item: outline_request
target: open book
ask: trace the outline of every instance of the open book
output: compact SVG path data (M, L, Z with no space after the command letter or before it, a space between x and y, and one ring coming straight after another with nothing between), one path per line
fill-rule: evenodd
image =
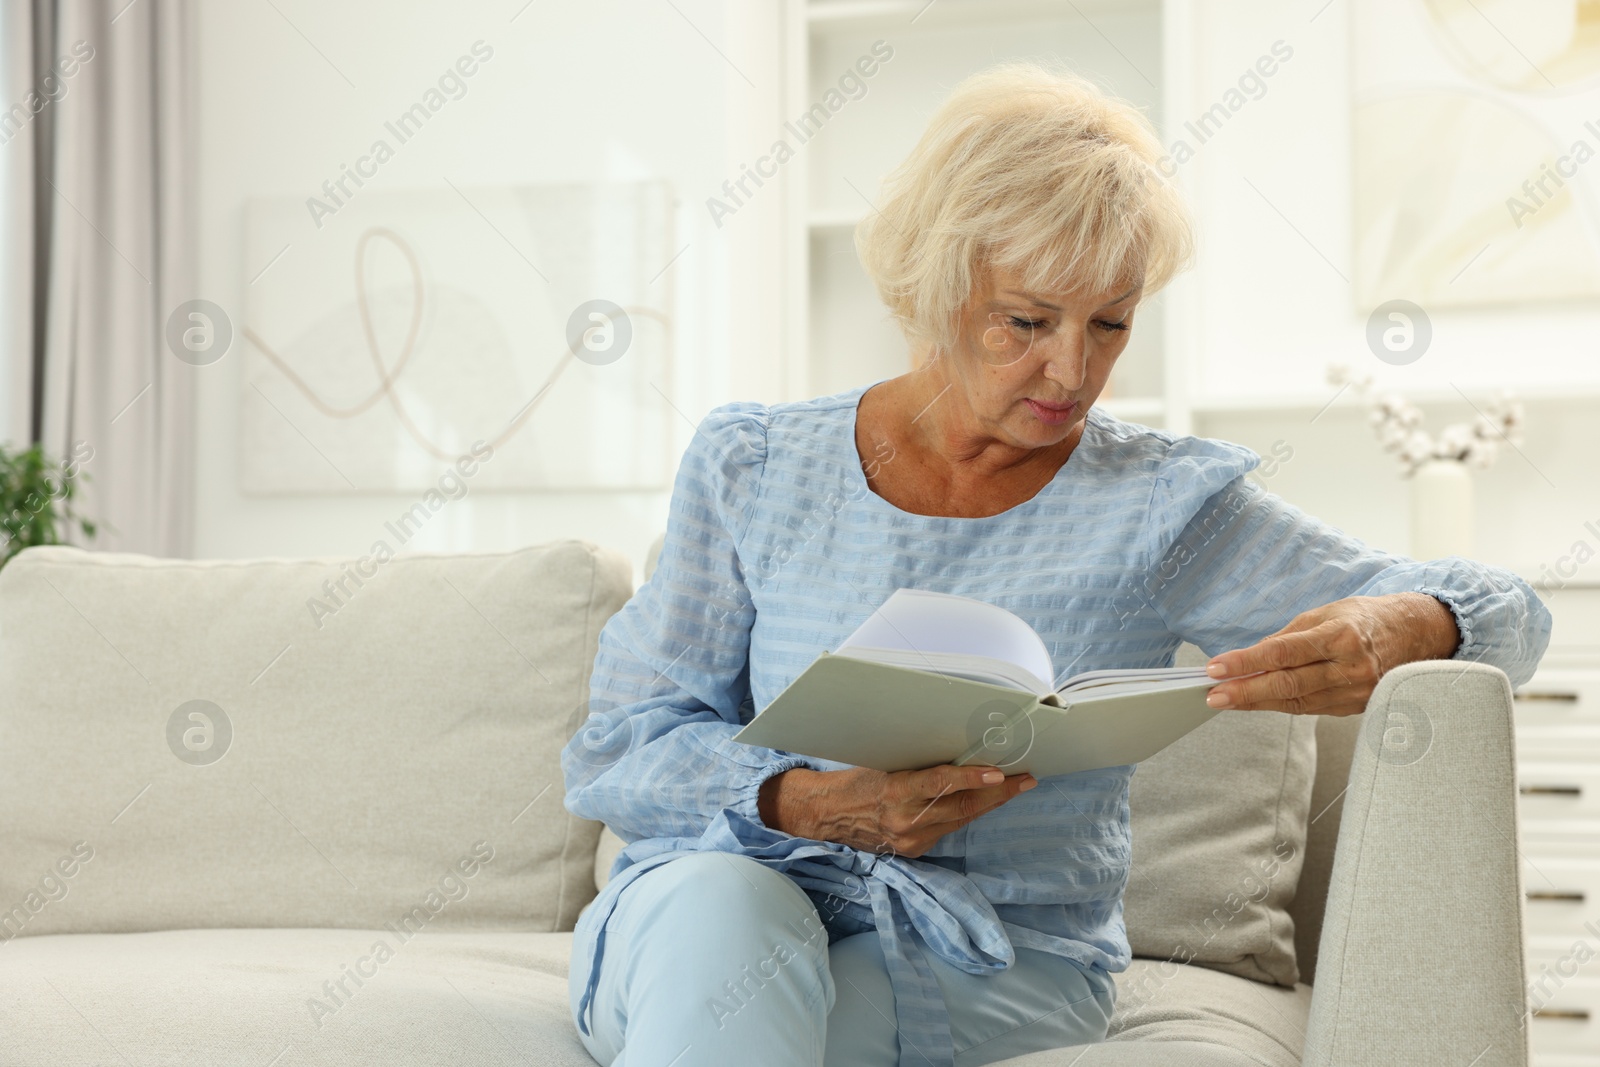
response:
M900 588L832 653L823 653L734 739L741 742L884 771L918 769L947 763L994 765L1012 774L1030 772L1039 777L1139 763L1218 713L1204 702L1207 690L1222 680L1207 677L1203 667L1102 670L1079 673L1057 684L1046 645L1025 621L1003 608L965 597Z

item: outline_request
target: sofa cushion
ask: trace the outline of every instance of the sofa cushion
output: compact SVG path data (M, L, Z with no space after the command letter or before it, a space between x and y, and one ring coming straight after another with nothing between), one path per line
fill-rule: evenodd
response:
M593 892L593 854L599 827L565 812L559 753L583 713L599 628L632 592L625 559L569 540L496 555L401 555L385 561L173 561L54 548L27 550L0 572L0 889L0 941L11 936L207 927L326 927L528 931L569 929Z
M0 1024L5 1034L4 1062L78 1064L211 1064L220 1067L294 1067L322 1064L526 1063L564 1067L594 1067L570 1019L566 974L571 934L459 934L425 931L404 942L390 930L235 930L24 937L0 947Z
M1133 856L1129 884L1124 897L1125 919L1133 955L1197 964L1255 980L1292 987L1298 979L1293 921L1289 914L1304 859L1309 807L1316 760L1316 716L1228 710L1137 767L1131 781L1130 798ZM1199 651L1187 645L1181 660L1205 662Z
M1167 961L1135 960L1128 970L1116 976L1118 1000L1105 1043L1056 1050L1000 1061L1006 1067L1300 1067L1306 1026L1312 998L1312 987L1279 988L1197 967L1178 965Z
M592 1067L569 1017L566 980L571 934L421 934L403 942L388 930L246 930L20 938L0 951L0 1011L8 1054L22 1062L90 1063L113 1062L205 1062L220 1067L338 1063L535 1063L552 1067ZM1149 1067L1298 1067L1311 989L1280 989L1192 967L1140 960L1117 976L1118 1000L1107 1042L1004 1060L1008 1067L1062 1067L1098 1064Z

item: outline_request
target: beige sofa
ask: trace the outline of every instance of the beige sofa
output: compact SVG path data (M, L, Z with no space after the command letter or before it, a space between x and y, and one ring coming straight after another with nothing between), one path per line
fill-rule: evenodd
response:
M0 573L0 1064L493 1064L588 1065L567 1011L568 932L609 867L598 827L564 812L558 752L581 718L598 629L632 592L626 561L586 543L562 542L505 554L332 561L173 562L55 548L28 550ZM1437 1064L1457 1067L1525 1064L1523 966L1510 696L1505 676L1489 667L1430 662L1392 671L1361 718L1340 720L1226 713L1136 772L1133 797L1134 868L1126 913L1137 960L1123 976L1112 1038L1104 1045L1024 1057L1013 1064Z

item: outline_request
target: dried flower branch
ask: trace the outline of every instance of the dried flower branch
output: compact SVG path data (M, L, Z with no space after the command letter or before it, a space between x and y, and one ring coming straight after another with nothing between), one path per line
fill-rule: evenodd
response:
M1408 478L1424 463L1434 459L1461 462L1480 469L1487 468L1495 461L1502 441L1521 445L1524 414L1523 404L1502 390L1476 420L1448 425L1435 437L1422 427L1424 415L1415 404L1394 392L1374 393L1371 373L1356 374L1345 364L1335 363L1329 366L1327 377L1330 384L1352 386L1367 398L1371 408L1369 419L1384 449L1397 455L1402 475Z

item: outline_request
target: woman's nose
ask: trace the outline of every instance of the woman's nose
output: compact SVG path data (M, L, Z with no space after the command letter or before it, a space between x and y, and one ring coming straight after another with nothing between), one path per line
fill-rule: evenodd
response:
M1044 371L1046 377L1069 389L1078 389L1083 385L1086 377L1086 359L1084 342L1079 339L1065 340L1052 348L1046 361Z

